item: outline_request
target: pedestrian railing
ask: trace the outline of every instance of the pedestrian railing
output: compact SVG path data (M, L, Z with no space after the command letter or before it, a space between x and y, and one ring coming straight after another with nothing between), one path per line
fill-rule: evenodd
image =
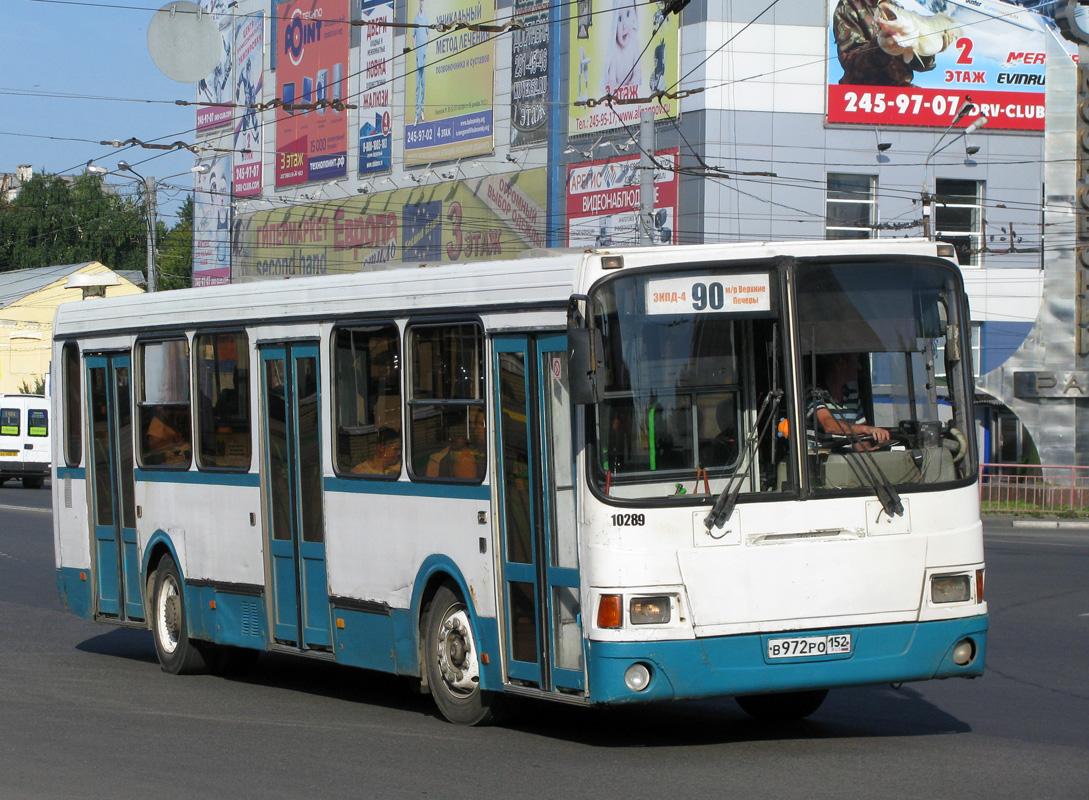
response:
M1054 514L1068 516L1089 516L1089 467L1061 465L1032 465L995 463L980 465L980 490L981 510L985 513Z

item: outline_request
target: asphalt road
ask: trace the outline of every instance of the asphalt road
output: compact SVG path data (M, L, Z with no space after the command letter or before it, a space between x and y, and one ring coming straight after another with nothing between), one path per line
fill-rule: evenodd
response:
M528 703L506 728L464 729L441 721L428 699L414 695L402 679L284 656L263 655L255 671L244 679L169 676L158 669L149 632L94 625L64 612L56 595L48 491L29 491L9 483L0 495L0 798L242 798L567 797L577 798L764 797L910 798L1087 797L1089 788L1089 531L1023 529L990 519L986 526L991 631L986 675L983 679L839 690L808 721L780 726L752 722L729 698L614 711Z

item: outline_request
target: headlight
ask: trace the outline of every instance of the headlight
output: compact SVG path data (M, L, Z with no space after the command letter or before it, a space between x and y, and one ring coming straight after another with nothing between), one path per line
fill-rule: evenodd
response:
M669 623L671 619L671 597L667 595L660 596L636 597L631 599L629 609L629 617L632 625L661 624Z
M938 604L960 602L965 602L971 600L971 581L969 575L938 575L931 578L931 597L933 603Z

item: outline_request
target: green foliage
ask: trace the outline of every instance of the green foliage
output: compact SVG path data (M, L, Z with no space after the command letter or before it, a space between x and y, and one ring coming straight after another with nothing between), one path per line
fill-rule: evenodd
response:
M174 228L160 237L158 243L158 270L157 283L159 291L181 288L189 288L192 284L193 246L193 196L189 195L179 210L179 221Z
M107 190L100 176L86 173L69 181L57 175L38 174L24 184L18 196L10 203L0 203L0 271L93 261L98 261L115 270L143 270L146 264L146 220L142 198L127 199Z
M22 381L17 392L23 394L27 394L44 395L45 389L45 380L44 376L35 377L35 381L32 387L26 380Z

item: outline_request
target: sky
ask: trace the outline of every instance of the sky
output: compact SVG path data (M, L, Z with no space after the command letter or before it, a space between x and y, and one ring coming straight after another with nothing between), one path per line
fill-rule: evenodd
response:
M118 148L98 142L134 139L153 143L194 142L195 107L174 105L175 100L195 101L195 85L176 82L162 74L147 51L147 31L154 12L167 4L167 0L0 0L0 30L6 31L0 55L0 173L14 173L17 165L31 165L37 173L79 174L89 161L116 171L119 159L129 162L141 175L159 180L184 172L164 183L186 191L160 188L160 214L168 226L174 224L177 205L192 188L194 157L188 150L164 151L134 147ZM133 185L134 178L106 176L122 192Z

